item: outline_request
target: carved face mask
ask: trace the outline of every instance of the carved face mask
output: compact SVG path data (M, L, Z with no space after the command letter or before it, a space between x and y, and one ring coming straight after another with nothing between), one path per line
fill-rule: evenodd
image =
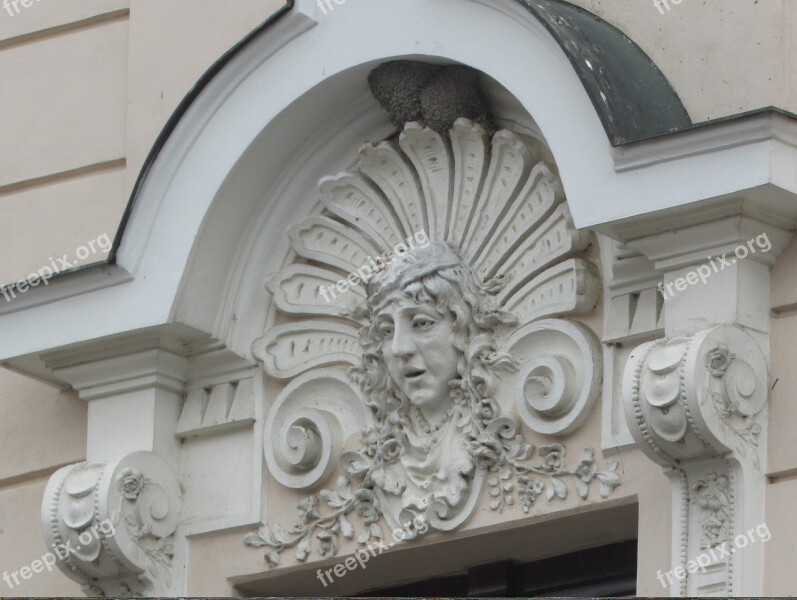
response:
M419 407L427 418L437 419L449 406L449 382L458 376L457 369L459 354L451 342L453 331L453 318L450 314L444 317L438 314L431 305L417 303L401 297L397 291L376 316L377 329L383 341L382 352L386 367L393 381L410 400L413 405Z

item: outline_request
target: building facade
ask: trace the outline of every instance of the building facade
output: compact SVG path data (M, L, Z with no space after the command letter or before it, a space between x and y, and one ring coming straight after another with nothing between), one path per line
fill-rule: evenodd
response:
M792 595L794 472L791 357L797 295L793 234L797 217L797 88L792 67L797 5L793 0L688 3L537 0L358 0L214 3L201 1L89 0L58 5L6 2L0 37L6 148L0 192L4 207L1 376L0 563L7 595L345 595L451 589L453 594L575 592L681 596Z

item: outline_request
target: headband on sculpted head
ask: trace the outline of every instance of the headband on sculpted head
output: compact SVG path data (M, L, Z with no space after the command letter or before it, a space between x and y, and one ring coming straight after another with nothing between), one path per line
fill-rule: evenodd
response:
M462 260L454 249L447 242L433 242L427 245L418 247L394 258L390 263L388 268L375 274L368 282L367 287L368 302L372 309L379 306L394 291L403 289L410 284L446 268L462 266Z

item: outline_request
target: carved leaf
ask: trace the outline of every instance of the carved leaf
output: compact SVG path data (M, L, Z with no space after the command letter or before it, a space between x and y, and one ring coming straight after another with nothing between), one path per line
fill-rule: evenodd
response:
M248 546L255 547L262 547L268 545L266 541L261 537L255 533L251 532L246 535L244 539L244 543Z
M492 142L491 162L484 180L482 192L477 202L472 221L465 238L462 249L465 256L472 260L478 255L484 245L491 237L504 214L512 204L513 199L528 176L531 157L527 145L514 134L503 129L494 135Z
M303 562L308 558L310 550L310 545L309 536L303 538L297 547L297 552L296 550L295 556L298 561Z
M546 485L546 498L549 502L552 501L555 496L555 491L553 483L554 480L549 480Z
M335 322L318 320L277 326L270 329L266 335L255 342L253 346L253 353L264 365L269 374L280 379L290 378L317 367L340 363L357 364L361 353L359 345L358 333L355 327Z
M588 313L594 309L600 293L600 277L594 264L585 259L570 259L545 271L533 279L506 299L504 308L514 313L522 323L553 317Z
M532 170L523 188L515 198L506 216L498 226L495 234L489 239L489 243L476 261L477 269L491 277L495 275L496 270L517 248L528 235L550 216L555 207L564 201L564 191L558 178L545 163L538 163Z
M281 524L278 523L273 525L273 534L274 538L277 542L281 544L286 542L286 534Z
M497 275L503 275L510 283L498 296L499 303L501 303L553 262L585 250L591 239L589 234L576 231L574 227L566 204L560 204L543 224L524 239L515 252L495 271Z
M344 502L342 498L336 493L329 490L321 490L320 495L327 505L333 508L339 508L343 506Z
M566 484L560 480L554 477L553 481L553 485L557 496L562 499L566 499L568 491Z
M335 177L326 177L319 182L322 203L333 214L361 230L373 240L375 244L384 248L394 248L403 237L401 225L395 222L387 200L375 186L358 174L343 173Z
M436 239L443 239L447 230L446 218L449 213L451 196L451 159L446 142L439 134L416 123L407 123L399 140L400 146L411 161L419 177L422 189L422 199L425 205L430 236Z
M293 265L270 277L266 283L266 287L272 294L279 309L285 313L298 315L339 316L344 313L351 313L352 308L366 297L362 286L349 286L347 293L340 293L335 284L344 277L338 272L302 264Z
M344 501L350 499L352 496L352 492L351 485L348 479L344 476L340 476L336 483L336 490L339 497Z
M269 566L274 567L278 566L280 561L280 555L276 551L272 551L265 554L265 558L269 565Z
M450 131L450 136L454 161L454 177L452 206L449 221L448 239L458 246L460 246L474 210L483 178L488 165L489 153L487 135L483 128L466 119L458 119Z
M377 145L364 145L360 152L359 163L360 169L375 183L386 197L398 216L404 228L405 237L423 230L429 232L428 225L416 173L404 156L389 142L383 142Z
M588 495L589 491L589 487L585 482L580 479L576 479L576 488L579 495L582 499L586 499Z
M618 474L611 472L600 472L596 474L600 481L608 486L615 487L621 484L621 479Z
M354 535L354 529L350 521L346 517L345 515L340 515L338 519L340 525L340 529L341 533L345 539L352 539Z

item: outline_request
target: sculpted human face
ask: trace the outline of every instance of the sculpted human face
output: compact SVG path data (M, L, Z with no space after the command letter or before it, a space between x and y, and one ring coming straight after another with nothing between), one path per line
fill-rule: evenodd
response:
M402 298L399 302L390 302L376 315L376 325L383 341L382 348L383 357L390 376L399 388L410 400L412 404L419 407L427 418L436 416L447 409L449 402L449 382L457 377L458 353L451 342L453 331L453 318L450 314L442 318L429 304L419 304Z

